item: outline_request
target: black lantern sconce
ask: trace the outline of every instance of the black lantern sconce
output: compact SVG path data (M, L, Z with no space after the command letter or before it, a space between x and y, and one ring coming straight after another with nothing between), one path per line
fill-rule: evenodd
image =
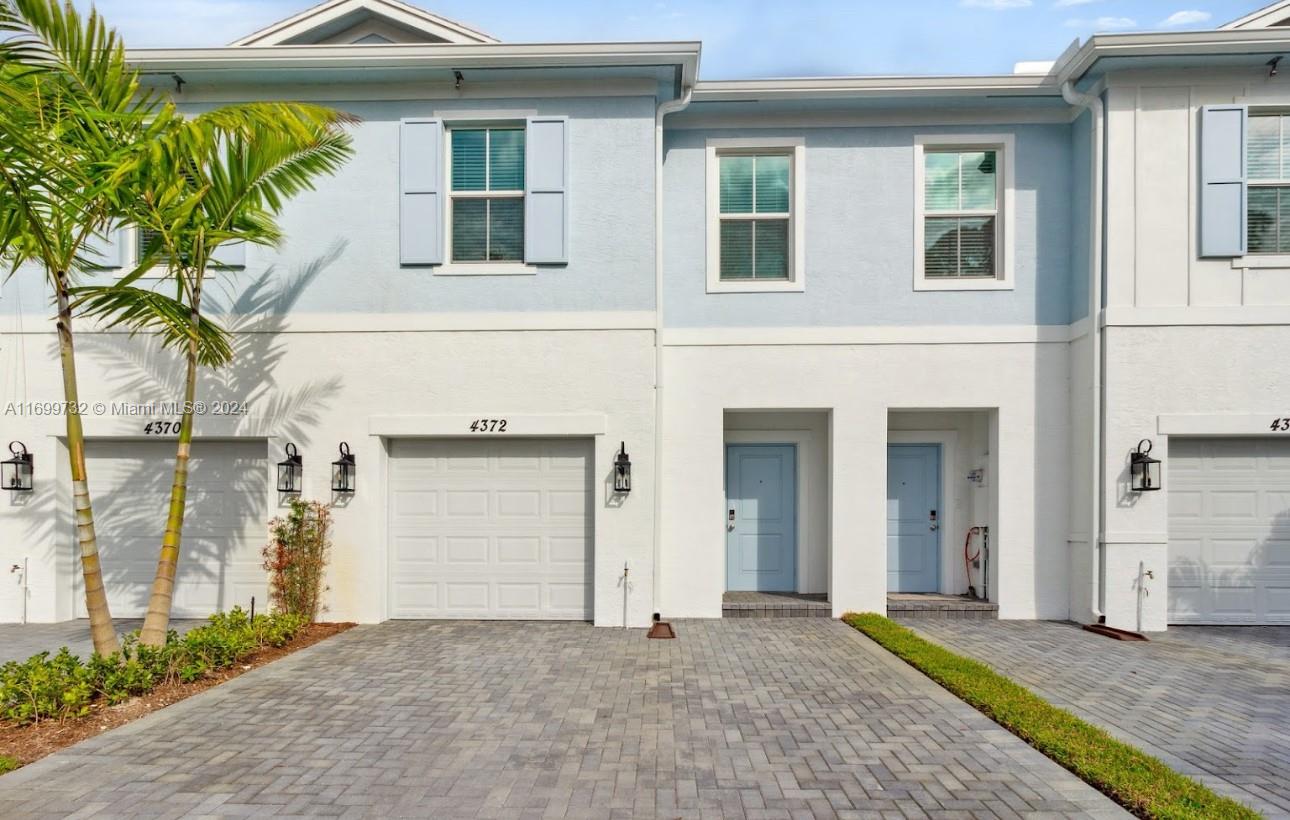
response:
M1131 489L1136 492L1158 491L1162 488L1161 473L1161 461L1148 456L1152 449L1152 442L1146 438L1139 442L1136 450L1131 455L1130 469L1131 473Z
M277 490L282 493L298 494L302 492L303 460L294 444L288 443L285 448L286 459L278 463L278 473Z
M356 458L350 451L349 445L345 442L341 442L339 446L340 457L332 463L332 471L331 488L334 493L355 493L356 479Z
M13 492L31 492L33 488L33 457L22 442L16 441L9 443L9 449L12 457L0 463L1 468L0 479L4 489Z
M614 493L629 493L631 489L631 462L625 448L625 442L621 442L620 451L616 456L614 462Z

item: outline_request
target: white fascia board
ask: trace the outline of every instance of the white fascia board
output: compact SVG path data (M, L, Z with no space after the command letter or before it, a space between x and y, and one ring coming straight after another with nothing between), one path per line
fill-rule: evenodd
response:
M171 71L217 69L331 68L343 67L390 68L408 67L479 68L578 67L677 65L682 67L682 84L693 85L697 74L701 44L696 41L668 42L544 44L389 44L376 48L360 45L317 45L129 50L127 61L138 70Z
M1114 57L1192 56L1240 54L1258 54L1290 50L1290 29L1284 28L1181 32L1112 34L1095 35L1087 40L1081 48L1067 56L1055 69L1058 85L1066 81L1077 81L1083 78L1099 59Z
M709 81L701 81L695 87L693 102L789 99L838 99L887 96L944 96L950 94L993 96L1049 94L1060 97L1060 88L1044 75L983 75L979 76L891 76Z

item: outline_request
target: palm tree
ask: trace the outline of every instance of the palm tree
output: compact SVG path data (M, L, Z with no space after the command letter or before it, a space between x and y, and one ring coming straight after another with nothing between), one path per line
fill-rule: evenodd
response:
M211 269L228 271L219 261L220 249L234 242L276 246L284 237L275 219L288 199L312 187L316 177L335 173L353 153L351 139L342 126L353 119L329 108L295 103L258 103L223 108L185 121L176 121L123 186L124 198L136 204L130 220L152 235L144 256L166 266L166 283L174 288L174 298L134 285L144 271L143 266L111 287L88 287L77 290L78 304L86 314L102 317L109 326L126 326L133 332L160 332L164 346L182 348L186 368L181 418L166 528L139 642L159 646L166 640L182 537L193 427L193 409L199 367L224 365L233 355L222 330L202 315L204 289Z
M53 288L57 310L56 325L66 411L66 429L76 526L93 644L97 653L107 655L119 649L102 578L92 504L88 487L74 345L71 288L77 275L95 266L87 256L87 241L108 228L115 208L115 182L132 167L153 130L164 128L173 110L139 88L136 74L127 65L122 41L93 10L84 18L70 5L51 0L0 0L0 198L0 254L12 275L23 263L39 264Z

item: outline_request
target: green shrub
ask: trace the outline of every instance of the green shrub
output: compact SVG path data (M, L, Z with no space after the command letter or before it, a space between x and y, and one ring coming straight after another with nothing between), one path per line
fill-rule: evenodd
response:
M0 775L19 768L20 764L18 760L4 755L0 755Z
M0 668L0 717L19 723L32 723L50 719L61 719L87 714L93 694L92 671L64 646L52 659L47 652L42 652L21 663L12 660Z
M1201 784L1170 769L1164 763L1110 736L1103 730L1050 703L983 664L956 654L879 615L848 613L843 620L1030 744L1042 753L1139 816L1154 818L1256 818L1260 815L1234 801L1219 796Z
M270 594L273 605L278 611L304 616L308 624L315 621L320 611L322 594L325 590L323 579L330 549L330 505L293 498L288 516L276 518L270 523L271 541L263 548L264 567L270 574Z
M136 634L125 635L120 652L107 657L94 655L84 663L65 647L51 658L47 652L30 657L26 662L9 662L0 668L0 718L20 724L87 715L92 701L100 699L112 705L145 693L164 683L197 681L213 671L231 666L260 647L286 645L308 622L304 616L284 613L261 614L252 619L237 607L229 612L212 615L206 625L192 629L182 637L171 630L163 647L139 645Z

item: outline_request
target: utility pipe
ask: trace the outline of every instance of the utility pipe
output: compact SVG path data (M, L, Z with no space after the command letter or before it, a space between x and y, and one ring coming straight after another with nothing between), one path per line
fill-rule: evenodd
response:
M660 595L662 524L662 494L664 361L662 339L664 321L663 306L664 297L663 216L663 158L664 117L689 106L693 92L693 86L684 86L680 98L660 103L657 107L655 118L655 227L654 243L655 253L655 380L654 479L652 612L661 612Z
M1061 91L1065 102L1089 110L1092 120L1091 157L1090 260L1091 276L1088 313L1090 338L1091 380L1091 428L1092 448L1090 478L1089 540L1091 561L1091 609L1095 618L1101 621L1105 619L1102 603L1103 588L1102 573L1104 568L1102 536L1103 516L1102 481L1104 466L1102 435L1105 408L1102 384L1104 356L1101 327L1103 265L1103 198L1104 176L1103 136L1105 128L1105 108L1100 96L1077 91L1070 80L1063 82Z

